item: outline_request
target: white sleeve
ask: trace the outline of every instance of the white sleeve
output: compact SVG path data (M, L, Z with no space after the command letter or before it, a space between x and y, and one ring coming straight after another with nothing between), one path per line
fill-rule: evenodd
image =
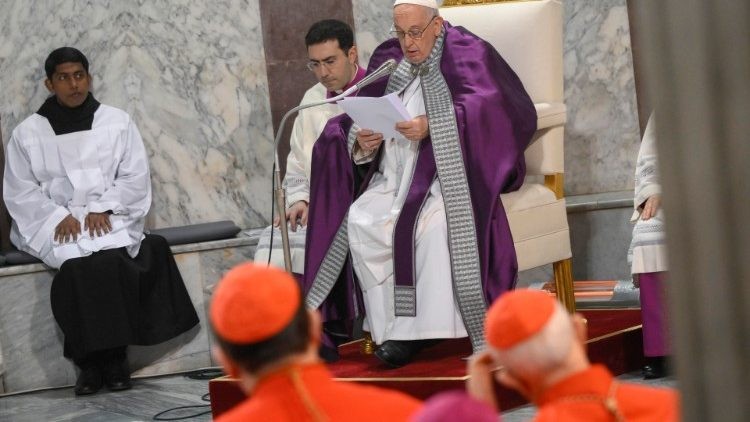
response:
M102 212L111 211L115 214L126 215L132 219L143 218L151 207L151 185L147 154L140 134L134 123L130 120L125 135L123 153L122 157L118 165L112 186L108 187L99 199L88 202L88 212Z
M284 180L284 185L286 189L286 204L287 208L296 202L301 201L309 202L309 194L310 188L306 170L305 170L310 160L304 156L304 136L306 135L303 122L304 120L304 115L300 113L295 120L290 139L290 152L287 158L286 174Z
M27 246L29 248L38 254L43 246L49 242L58 224L70 213L68 209L55 203L43 190L40 183L33 174L31 161L28 155L14 134L8 142L3 184L3 198L9 213L16 225L20 236ZM16 245L19 249L22 245Z
M635 177L634 208L637 210L645 203L648 198L656 194L660 194L662 189L659 179L659 172L656 145L656 120L654 114L650 116L640 147L636 167Z

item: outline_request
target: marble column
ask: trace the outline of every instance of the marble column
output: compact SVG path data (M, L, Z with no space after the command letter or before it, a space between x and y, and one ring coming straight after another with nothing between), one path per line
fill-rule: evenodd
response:
M687 421L746 421L750 412L750 403L747 399L747 383L750 376L750 250L750 167L746 164L749 156L750 112L750 25L750 3L743 1L662 0L638 2L639 32L647 52L647 85L654 99L658 118L657 137L661 171L663 180L670 267L669 290L679 384L682 391L683 419Z

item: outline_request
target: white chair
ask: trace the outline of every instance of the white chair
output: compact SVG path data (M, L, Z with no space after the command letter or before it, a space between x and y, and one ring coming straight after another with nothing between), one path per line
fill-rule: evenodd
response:
M519 270L526 270L553 262L557 298L571 311L575 310L572 279L570 237L563 188L564 159L563 138L566 115L563 88L563 8L560 0L494 1L470 0L445 0L439 12L453 26L462 26L492 44L519 76L535 105L538 115L538 129L531 144L526 151L527 179L518 191L500 196L507 214L517 253Z

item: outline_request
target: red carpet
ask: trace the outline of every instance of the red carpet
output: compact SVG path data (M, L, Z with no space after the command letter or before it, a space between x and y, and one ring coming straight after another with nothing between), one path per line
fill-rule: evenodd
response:
M358 382L399 390L419 398L424 399L438 392L450 389L462 389L467 378L465 358L471 354L469 339L455 339L442 342L421 352L413 363L398 369L388 369L373 356L360 354L360 341L344 345L339 348L341 360L328 366L339 381ZM640 309L620 310L587 310L582 312L588 321L589 332L588 353L592 362L604 363L617 375L638 369L643 365ZM243 397L232 379L222 378L210 382L209 386L214 417L230 408ZM498 398L502 408L506 410L525 404L525 400L514 392L498 387Z

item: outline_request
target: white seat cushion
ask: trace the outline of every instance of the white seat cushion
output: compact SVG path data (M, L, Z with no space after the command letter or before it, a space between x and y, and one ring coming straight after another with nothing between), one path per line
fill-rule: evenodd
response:
M569 258L571 254L567 216L564 199L557 199L552 191L540 183L525 183L518 191L504 194L500 197L506 212L517 253L519 270L523 270Z
M500 195L501 200L506 213L516 212L554 203L557 199L552 191L545 186L539 183L530 183L526 182L516 191Z

